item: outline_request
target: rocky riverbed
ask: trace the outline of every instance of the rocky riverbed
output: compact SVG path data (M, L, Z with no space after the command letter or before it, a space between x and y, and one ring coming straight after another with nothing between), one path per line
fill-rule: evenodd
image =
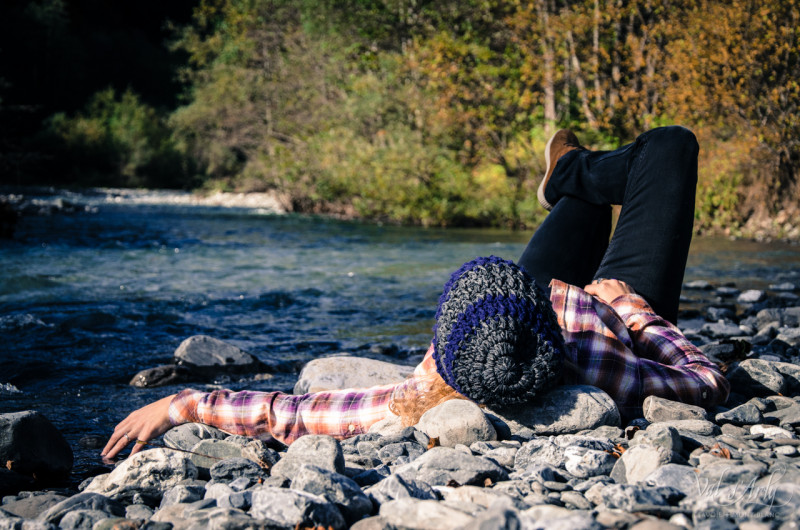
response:
M325 436L305 436L287 448L191 423L171 430L151 448L119 463L111 472L86 479L77 490L39 487L45 477L62 475L71 458L47 420L34 413L0 414L0 455L7 464L0 477L5 494L0 507L0 529L220 528L495 529L703 528L794 529L800 522L800 305L795 284L771 285L768 293L698 282L685 286L685 292L696 294L707 303L683 313L682 330L724 369L733 389L727 405L710 410L651 397L644 402L643 417L622 423L614 402L599 389L582 386L560 387L522 411L491 411L465 401L449 401L427 412L415 427L404 427L395 420L382 421L367 433L341 441ZM332 357L310 362L299 376L295 391L342 387L402 378L410 368L376 360ZM202 378L204 366L240 363L236 370L265 368L235 348L210 338L193 338L180 347L173 366L190 366L192 377Z

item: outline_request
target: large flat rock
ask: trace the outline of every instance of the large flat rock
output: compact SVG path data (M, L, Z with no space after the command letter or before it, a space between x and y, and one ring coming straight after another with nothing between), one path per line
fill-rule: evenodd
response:
M348 388L368 388L374 386L401 382L413 373L413 367L395 364L372 359L349 356L340 356L317 359L311 361L305 365L294 388L294 394L303 394L313 392L336 390Z

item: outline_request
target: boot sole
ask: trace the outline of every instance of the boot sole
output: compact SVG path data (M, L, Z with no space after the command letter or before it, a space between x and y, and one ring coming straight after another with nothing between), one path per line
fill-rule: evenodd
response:
M544 194L544 190L551 175L551 162L550 151L551 145L557 133L556 131L551 137L546 144L545 151L546 171L540 184L537 191L537 199L541 206L548 211L551 211L553 207L546 199Z

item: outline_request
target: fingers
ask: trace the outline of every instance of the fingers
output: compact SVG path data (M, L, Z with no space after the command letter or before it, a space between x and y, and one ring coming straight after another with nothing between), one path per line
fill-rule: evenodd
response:
M105 458L112 459L129 445L133 444L130 455L134 455L144 449L149 441L167 431L171 426L168 414L169 405L174 396L168 396L133 412L116 426L101 454Z
M619 280L611 279L599 279L583 288L586 292L596 297L605 303L610 304L617 298L626 294L636 293L628 284Z

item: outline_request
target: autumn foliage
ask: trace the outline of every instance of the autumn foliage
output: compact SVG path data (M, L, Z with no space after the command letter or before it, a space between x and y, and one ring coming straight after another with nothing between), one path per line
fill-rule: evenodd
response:
M172 46L188 55L188 63L180 74L186 88L183 104L163 119L173 134L168 146L193 162L183 165L210 188L280 191L295 210L339 213L398 222L444 225L526 226L539 222L544 212L536 207L535 190L543 168L542 148L552 130L571 126L592 149L619 147L650 127L680 123L694 130L701 142L701 168L697 227L745 235L771 222L772 234L800 237L800 227L787 221L798 214L800 155L800 0L286 0L200 0L190 24L177 30ZM58 130L75 132L61 116Z

